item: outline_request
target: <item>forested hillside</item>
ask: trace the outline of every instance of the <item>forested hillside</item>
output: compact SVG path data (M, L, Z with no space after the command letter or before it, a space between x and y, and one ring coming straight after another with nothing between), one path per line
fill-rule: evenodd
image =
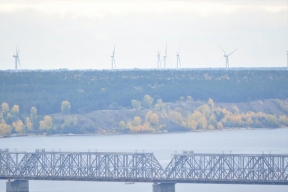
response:
M208 70L198 71L154 70L150 71L132 70L127 71L38 71L14 72L4 71L0 72L0 102L1 106L0 115L0 135L9 135L15 133L47 133L51 134L58 133L130 133L186 131L208 130L245 127L257 128L262 127L283 127L288 126L288 71L224 71Z
M118 109L131 106L131 100L142 100L143 96L147 94L154 98L154 102L161 98L163 102L174 102L183 97L191 96L195 100L200 100L207 101L210 97L216 102L247 102L255 100L268 99L274 98L281 99L287 98L288 94L288 71L261 71L251 70L235 71L213 70L191 70L187 71L177 70L148 70L112 71L38 71L16 72L0 71L0 102L7 102L10 106L15 104L19 105L22 113L30 113L30 108L33 106L37 108L37 112L42 115L60 112L60 106L63 100L69 101L71 105L71 113L85 113L96 110L111 109Z

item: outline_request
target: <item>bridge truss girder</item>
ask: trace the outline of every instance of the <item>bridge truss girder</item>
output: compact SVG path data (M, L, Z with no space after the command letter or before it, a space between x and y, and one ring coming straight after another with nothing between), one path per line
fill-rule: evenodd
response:
M45 150L33 152L12 152L0 149L0 179L48 180L60 180L103 181L136 182L180 183L226 183L249 184L267 184L288 185L288 155L275 155L267 154L257 155L235 154L198 154L194 153L186 154L175 154L165 170L152 153L116 153L94 152L45 152Z
M288 184L288 155L273 155L267 154L258 155L224 154L195 154L185 154L175 155L166 168L165 172L167 179L180 182L184 180L189 180L196 183L225 183L270 184Z
M74 153L52 152L19 153L17 153L0 151L0 178L15 179L25 178L34 179L57 180L114 180L129 181L146 180L153 181L162 177L164 170L152 153L112 153L90 152Z

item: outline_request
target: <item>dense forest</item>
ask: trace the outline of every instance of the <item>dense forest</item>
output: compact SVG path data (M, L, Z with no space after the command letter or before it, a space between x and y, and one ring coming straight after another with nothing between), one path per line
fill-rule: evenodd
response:
M288 71L266 71L246 70L240 71L208 70L190 70L186 71L178 70L141 70L119 71L58 71L36 71L16 72L0 71L0 102L6 102L10 105L18 104L23 113L29 113L31 106L36 107L39 115L50 114L60 112L60 106L62 101L67 100L72 104L71 113L87 113L95 110L114 109L131 106L131 99L142 100L143 96L147 94L154 98L154 100L160 99L164 102L175 102L181 97L192 96L194 100L198 100L207 101L210 97L216 102L247 102L255 100L268 99L276 98L281 99L287 98L288 94Z
M287 101L288 91L288 72L272 70L233 70L229 71L219 70L125 70L81 71L57 70L53 71L24 71L20 72L6 71L0 71L0 102L1 106L0 121L0 135L5 135L13 133L40 132L59 133L94 133L117 132L146 132L221 129L228 127L276 127L288 125L288 105ZM240 103L250 103L254 101L259 101L255 109L241 107ZM238 103L232 108L227 105L221 106L221 103Z

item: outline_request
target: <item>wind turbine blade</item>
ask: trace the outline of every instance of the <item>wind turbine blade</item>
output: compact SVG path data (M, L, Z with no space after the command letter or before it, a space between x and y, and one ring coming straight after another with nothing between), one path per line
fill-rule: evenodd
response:
M238 48L236 49L228 55L228 56L235 52L237 49L238 51Z
M227 55L223 48L219 45L220 47L226 55Z

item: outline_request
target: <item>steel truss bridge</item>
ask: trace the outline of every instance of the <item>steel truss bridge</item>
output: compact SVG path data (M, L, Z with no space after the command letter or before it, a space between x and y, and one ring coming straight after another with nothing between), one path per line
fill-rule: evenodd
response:
M288 185L288 155L262 154L202 154L189 152L173 155L172 159L166 168L164 169L152 153L118 153L96 152L48 152L44 150L37 150L34 152L10 152L6 149L0 151L0 179L11 180L52 180L87 181L137 182L170 183L201 183L236 184L255 184L284 185Z

